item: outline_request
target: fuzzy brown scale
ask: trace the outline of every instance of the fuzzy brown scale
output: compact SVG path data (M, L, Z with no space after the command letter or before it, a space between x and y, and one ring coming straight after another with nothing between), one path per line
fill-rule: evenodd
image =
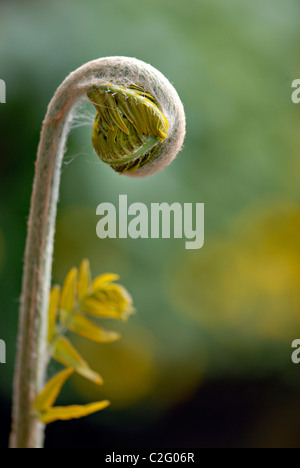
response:
M95 88L87 94L97 111L93 131L92 141L95 151L102 161L108 164L117 172L121 174L128 172L133 172L155 159L164 141L168 136L169 122L162 112L158 103L154 97L144 91L141 87L134 85L127 87L107 84L109 85Z

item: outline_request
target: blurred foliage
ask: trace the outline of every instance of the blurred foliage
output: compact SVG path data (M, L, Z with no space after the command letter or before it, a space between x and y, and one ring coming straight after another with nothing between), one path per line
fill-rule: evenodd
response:
M251 371L253 378L275 371L298 382L297 368L290 365L290 344L299 332L299 206L299 108L291 103L291 81L300 76L300 34L298 22L300 6L298 0L254 0L250 2L238 0L170 0L54 1L21 0L1 3L0 30L0 76L7 82L7 104L0 107L1 143L0 174L0 221L6 262L0 272L0 291L1 299L0 334L7 343L9 362L1 371L1 393L10 396L23 252L35 156L41 123L51 96L66 74L88 60L107 55L129 55L147 61L163 72L174 84L185 105L188 131L184 150L172 166L154 178L135 180L119 177L97 160L91 145L92 125L72 130L62 177L61 199L58 216L53 278L60 283L67 268L87 256L95 272L117 271L132 294L138 313L122 333L123 339L104 353L94 354L87 343L79 339L82 354L89 356L94 367L102 370L107 384L102 390L119 411L127 406L130 414L139 413L141 420L148 409L164 410L190 398L204 379L214 375L242 375ZM96 236L96 206L105 200L117 204L119 194L128 194L128 202L204 202L206 207L206 245L200 252L186 252L181 240L99 240ZM76 388L84 401L98 397L85 390L78 378ZM120 374L109 371L117 365Z
M0 231L0 273L1 275L1 270L3 266L4 262L4 241L3 236L1 230Z
M263 211L259 208L242 214L226 237L212 240L203 253L183 260L176 273L172 274L173 268L168 273L167 291L172 291L171 301L180 312L190 316L211 334L219 339L224 347L242 358L240 365L247 371L248 367L243 355L253 352L254 364L259 369L260 364L257 360L257 350L261 356L265 345L274 351L279 347L286 348L300 332L300 247L299 243L300 221L300 207L279 203ZM268 358L268 366L279 365L277 353L273 351Z

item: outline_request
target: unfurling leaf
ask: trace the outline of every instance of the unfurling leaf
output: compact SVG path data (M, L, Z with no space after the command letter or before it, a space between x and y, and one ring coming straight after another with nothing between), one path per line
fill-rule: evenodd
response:
M60 296L60 287L58 286L54 286L51 291L50 296L49 302L48 323L48 340L49 344L53 339L55 334L55 329L57 312L59 304Z
M52 408L40 416L40 421L47 424L60 420L65 420L76 419L87 416L94 413L104 409L109 406L110 402L106 400L99 402L81 406L77 406L57 407Z
M67 320L68 316L72 313L75 307L76 301L76 295L77 273L77 268L72 268L68 274L65 280L62 290L61 294L60 307L60 318L63 323Z
M90 265L88 260L83 260L79 269L77 287L78 300L81 301L88 295L88 292L91 281Z
M103 380L101 376L97 373L90 369L89 365L87 363L80 355L72 345L68 339L64 337L60 337L56 342L53 356L56 360L62 364L75 370L79 374L89 380L99 385L103 385Z
M35 404L35 409L40 413L47 411L53 406L63 386L69 377L73 374L74 370L69 368L62 371L50 380L45 386L41 393L36 397Z
M113 342L119 339L120 337L119 333L104 330L88 319L81 313L77 313L72 316L69 322L68 326L71 331L98 343L106 343Z

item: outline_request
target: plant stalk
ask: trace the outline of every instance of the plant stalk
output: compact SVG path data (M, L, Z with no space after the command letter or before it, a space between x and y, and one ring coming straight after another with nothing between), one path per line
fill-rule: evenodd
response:
M66 137L69 125L65 115L61 114L57 119L50 122L46 119L43 125L37 159L29 220L25 254L19 321L19 329L17 359L14 382L14 392L13 425L10 443L10 448L39 448L43 446L44 428L34 416L34 401L36 396L41 390L44 384L47 362L48 299L51 282L51 272L57 204L59 193L60 175Z

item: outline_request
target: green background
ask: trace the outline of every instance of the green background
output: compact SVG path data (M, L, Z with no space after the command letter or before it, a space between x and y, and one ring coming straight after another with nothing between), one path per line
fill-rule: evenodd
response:
M120 273L123 283L133 296L138 313L126 324L109 324L122 333L122 340L115 344L98 346L83 339L75 340L82 353L104 378L105 384L100 390L75 376L60 397L63 404L82 403L107 398L112 402L110 409L82 421L50 425L47 446L113 446L222 447L233 446L290 447L299 445L300 380L298 367L291 363L291 342L300 336L300 273L299 108L291 102L291 82L300 76L299 2L295 0L188 0L184 2L177 0L23 1L0 2L0 76L7 84L7 104L0 104L0 337L7 343L7 364L0 367L1 427L1 446L7 443L23 254L35 157L41 124L51 95L67 74L89 60L110 55L133 56L150 63L166 75L175 86L184 104L187 118L187 136L183 150L171 167L149 179L135 180L119 176L99 161L91 146L92 106L84 110L83 127L72 130L63 168L52 281L61 283L69 269L86 257L90 259L94 275L109 271ZM99 240L96 235L96 206L102 202L117 203L119 194L127 194L129 203L178 202L205 202L205 247L199 251L185 251L183 240Z

